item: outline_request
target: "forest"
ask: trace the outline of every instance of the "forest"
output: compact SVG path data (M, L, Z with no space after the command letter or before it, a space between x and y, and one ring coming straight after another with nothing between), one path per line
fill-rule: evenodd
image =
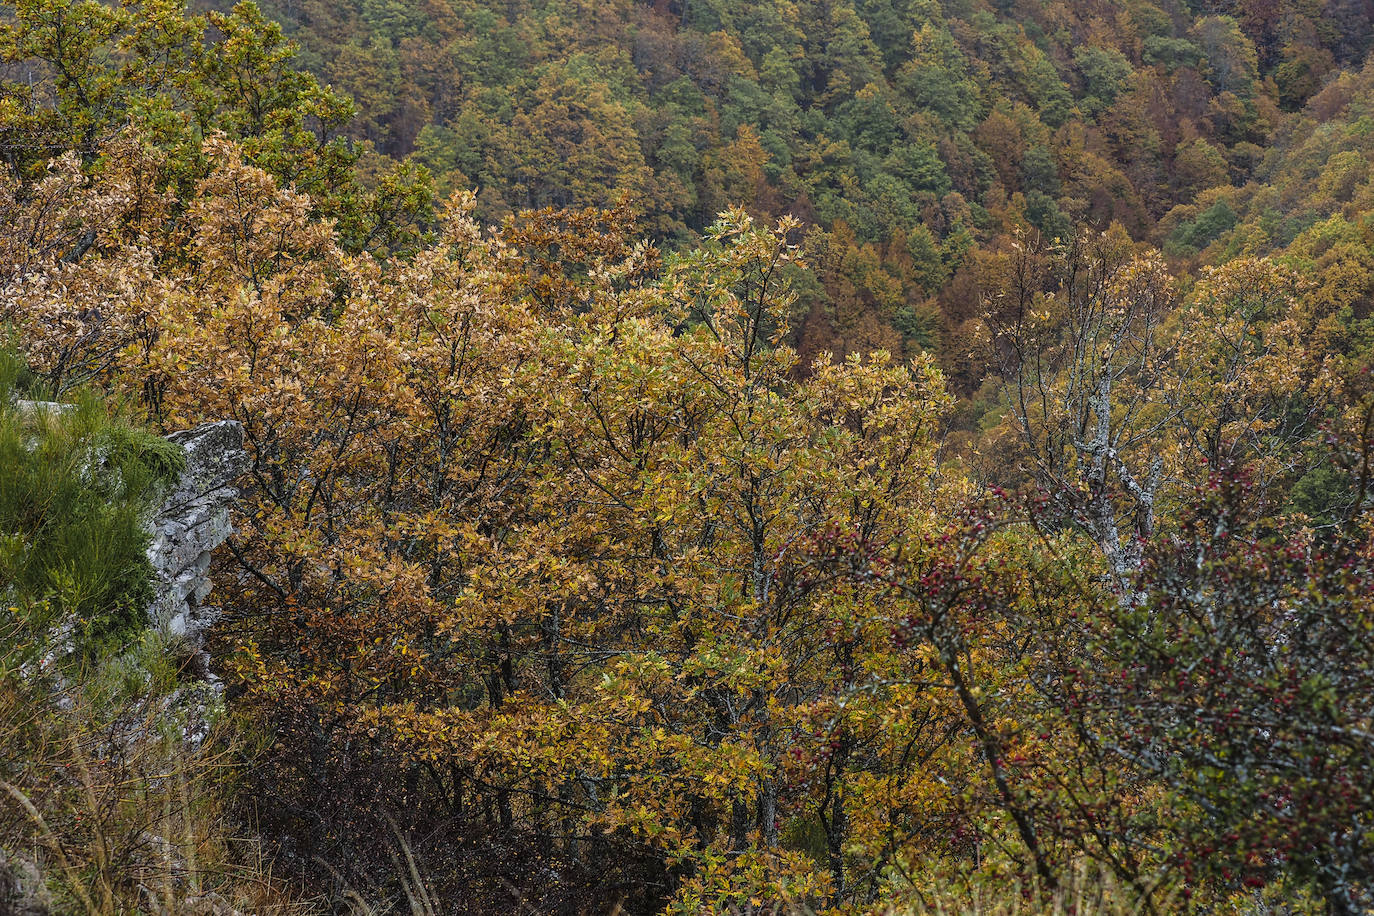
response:
M121 916L905 914L1357 914L1374 912L1374 42L1372 0L129 0L0 0L0 914ZM159 615L158 557L208 423L241 437L226 524L191 601L214 605L202 636Z

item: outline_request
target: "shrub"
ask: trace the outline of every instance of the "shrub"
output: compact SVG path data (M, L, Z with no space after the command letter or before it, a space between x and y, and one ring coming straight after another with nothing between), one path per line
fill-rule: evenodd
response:
M122 639L136 624L151 595L145 519L184 466L184 456L177 445L123 421L92 395L78 395L72 403L59 406L19 399L25 388L21 361L0 351L0 528L0 598L28 613L69 617L79 628L78 641L87 649L100 642Z

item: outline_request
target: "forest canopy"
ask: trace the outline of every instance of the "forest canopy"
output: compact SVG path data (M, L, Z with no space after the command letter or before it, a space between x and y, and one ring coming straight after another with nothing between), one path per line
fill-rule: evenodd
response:
M154 466L92 478L85 502L114 486L123 552L82 568L126 597L66 602L51 531L84 530L84 514L5 491L0 590L12 652L0 656L1 774L0 873L23 854L59 912L195 911L208 897L256 912L909 912L1061 911L1085 898L1091 912L1365 912L1374 902L1374 303L1373 8L1364 0L1218 4L923 0L266 2L191 6L168 0L0 2L0 326L6 346L4 480L38 479L33 397L80 404L79 421L161 456L163 433L214 420L241 424L248 454L230 539L216 555L213 671L168 672L137 627L139 517L158 493ZM182 759L177 738L100 740L196 680L224 689L213 739ZM167 850L162 885L108 853L113 835ZM108 448L60 437L49 445L79 475ZM100 646L66 654L63 632L93 619Z

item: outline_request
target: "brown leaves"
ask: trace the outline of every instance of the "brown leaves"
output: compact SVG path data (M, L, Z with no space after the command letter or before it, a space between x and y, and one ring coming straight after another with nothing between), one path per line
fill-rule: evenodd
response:
M661 263L654 248L632 243L616 212L531 213L494 235L472 223L470 195L454 200L441 242L405 262L346 256L306 195L278 184L218 136L205 144L213 166L177 223L146 245L115 236L88 263L90 289L121 290L121 307L142 322L136 348L118 335L107 345L108 372L170 424L231 416L243 423L252 462L220 597L244 649L238 671L245 702L285 735L270 790L290 796L322 763L353 774L361 741L381 793L399 767L427 767L435 796L496 806L498 823L531 826L556 812L571 839L614 833L704 869L747 846L757 851L691 892L729 896L746 877L809 892L826 885L822 872L777 849L783 821L826 803L827 782L785 763L791 748L813 749L868 670L890 670L889 628L855 623L876 610L869 591L834 582L799 585L797 545L819 528L860 528L877 544L918 532L943 497L933 475L934 430L949 401L931 360L902 365L885 354L822 363L802 382L787 340L792 223L761 230L742 211L725 214L701 249ZM12 299L38 330L43 307L67 315L77 297L49 293L71 273L51 260L25 278L29 299ZM895 702L881 689L846 724L871 736L880 720L931 714L919 693ZM894 786L904 773L867 758L882 776L830 769L832 784ZM889 822L873 817L857 827L874 850ZM81 339L74 329L47 333L54 341ZM30 356L46 353L35 330Z

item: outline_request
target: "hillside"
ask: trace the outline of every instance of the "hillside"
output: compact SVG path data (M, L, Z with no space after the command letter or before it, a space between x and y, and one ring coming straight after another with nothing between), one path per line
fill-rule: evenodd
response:
M673 245L687 242L729 204L743 204L759 216L795 215L809 227L818 286L802 296L804 352L961 348L960 326L979 310L976 285L960 278L971 246L994 248L1019 228L1065 238L1075 226L1120 223L1133 235L1185 258L1229 227L1226 209L1198 205L1273 190L1289 220L1301 219L1291 201L1325 198L1272 160L1293 154L1316 124L1357 122L1337 95L1368 97L1357 78L1374 37L1374 9L1362 1L1241 4L894 2L635 3L305 2L263 7L301 47L299 61L324 82L357 99L362 113L347 130L393 156L415 155L444 188L478 188L479 218L496 223L515 210L548 206L605 206L627 194L643 233ZM1303 152L1310 181L1336 152L1361 152L1337 146ZM1336 185L1361 183L1351 157ZM1306 106L1333 79L1341 85Z
M0 674L0 907L106 914L775 913L1367 913L1374 905L1374 175L1373 9L1363 0L1181 4L1062 2L620 2L373 0L184 8L179 0L0 1L0 354ZM225 543L177 557L194 644L170 632L155 604L147 532L169 497ZM232 522L166 490L187 438L155 436L208 423L242 437L245 459L220 466L216 493L233 483ZM29 399L81 405L33 416Z

